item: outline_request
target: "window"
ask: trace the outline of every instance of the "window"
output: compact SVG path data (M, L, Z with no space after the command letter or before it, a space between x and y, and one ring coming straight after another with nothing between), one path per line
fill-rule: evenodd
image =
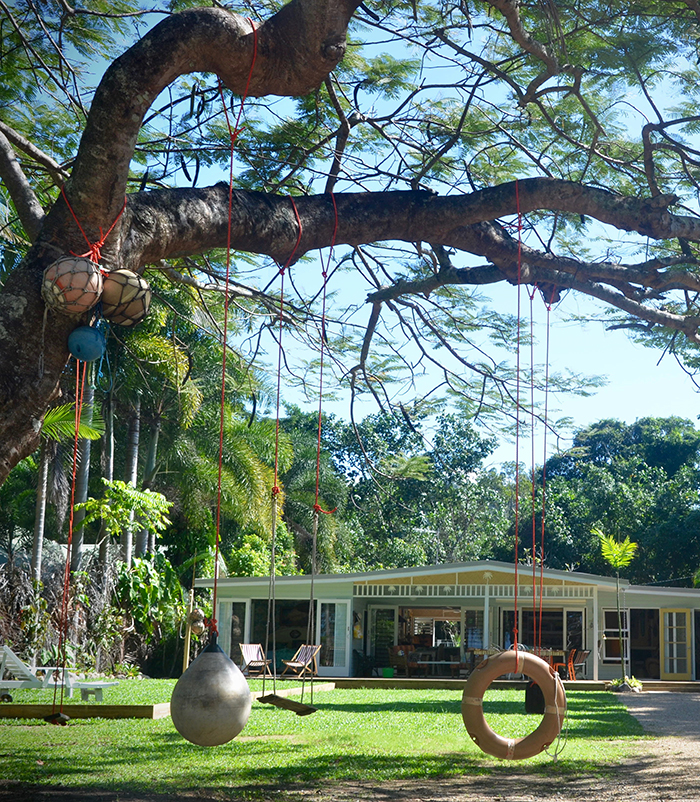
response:
M481 610L465 610L464 614L466 641L464 645L468 648L480 649L483 648L484 618L484 612Z
M518 636L519 642L530 649L536 646L556 650L576 648L584 648L584 611L580 609L542 609L540 629L540 611L527 608L519 611L520 626ZM509 648L513 641L515 619L513 610L502 610L502 641L504 648Z
M664 672L668 674L686 674L689 670L687 656L688 632L685 611L664 611Z
M603 663L620 663L620 634L618 626L618 619L617 610L604 610L604 625L603 636L604 642ZM628 657L628 643L629 635L626 611L621 611L623 648L625 659Z

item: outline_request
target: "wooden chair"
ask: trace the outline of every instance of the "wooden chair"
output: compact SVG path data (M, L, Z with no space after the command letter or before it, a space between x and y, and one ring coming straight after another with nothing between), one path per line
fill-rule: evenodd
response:
M240 648L243 660L242 669L243 674L247 676L262 676L260 675L272 676L270 667L271 660L266 658L261 644L240 644Z
M285 667L280 676L282 676L288 672L300 677L309 676L315 676L318 670L317 657L322 645L305 645L301 646L291 660L281 660Z
M585 669L586 661L590 654L590 650L576 650L576 653L570 663L570 679L577 680L575 670L577 669Z
M388 651L389 667L393 668L396 675L402 672L406 677L410 676L410 668L408 662L408 653L407 649L412 647L399 646L388 647Z

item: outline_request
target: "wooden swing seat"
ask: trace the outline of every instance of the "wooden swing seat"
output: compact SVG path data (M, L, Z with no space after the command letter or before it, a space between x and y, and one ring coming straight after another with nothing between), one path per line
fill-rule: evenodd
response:
M292 710L299 716L308 715L317 712L317 708L295 701L291 699L274 694L269 694L258 698L258 701L265 704L269 704L278 708Z

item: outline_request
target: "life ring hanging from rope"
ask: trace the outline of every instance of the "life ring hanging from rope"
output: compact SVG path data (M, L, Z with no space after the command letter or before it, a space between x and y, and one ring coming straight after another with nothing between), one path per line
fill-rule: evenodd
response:
M566 696L561 678L548 663L536 655L519 650L511 650L488 657L474 670L465 683L461 707L463 720L469 736L482 751L498 758L519 760L533 757L547 748L559 736L566 713ZM542 691L545 699L545 712L540 724L530 735L517 739L507 739L494 732L485 720L483 712L483 695L494 679L506 673L523 673L535 681Z

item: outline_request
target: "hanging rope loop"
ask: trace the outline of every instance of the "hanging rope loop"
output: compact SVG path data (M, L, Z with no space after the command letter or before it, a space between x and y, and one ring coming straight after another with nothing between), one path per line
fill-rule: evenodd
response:
M325 510L317 503L313 504L313 509L315 512L319 512L326 515L330 515L336 512L338 508L336 507L330 510Z
M231 218L233 202L233 176L235 143L239 132L236 127L240 128L239 124L243 111L257 54L257 29L249 18L254 36L254 48L251 66L244 94L241 101L235 128L231 124L225 102L222 103L230 141L228 201L228 216L225 283L226 291L224 295L224 318L222 338L222 364L220 406L219 444L217 490L214 580L212 598L212 616L209 627L211 636L218 637L218 631L216 618L218 591L219 557L221 533L222 480L223 464L226 381L229 312L230 298L228 290L231 270ZM223 88L219 79L219 91L223 102Z
M97 241L91 242L82 226L69 201L65 192L64 186L61 186L61 193L66 204L71 214L88 246L88 251L82 254L78 254L71 252L73 256L84 257L88 258L94 263L99 265L101 258L101 251L107 239L117 224L126 208L127 204L127 197L125 196L122 207L114 221L105 234L99 226L100 237ZM102 269L103 273L109 272Z

